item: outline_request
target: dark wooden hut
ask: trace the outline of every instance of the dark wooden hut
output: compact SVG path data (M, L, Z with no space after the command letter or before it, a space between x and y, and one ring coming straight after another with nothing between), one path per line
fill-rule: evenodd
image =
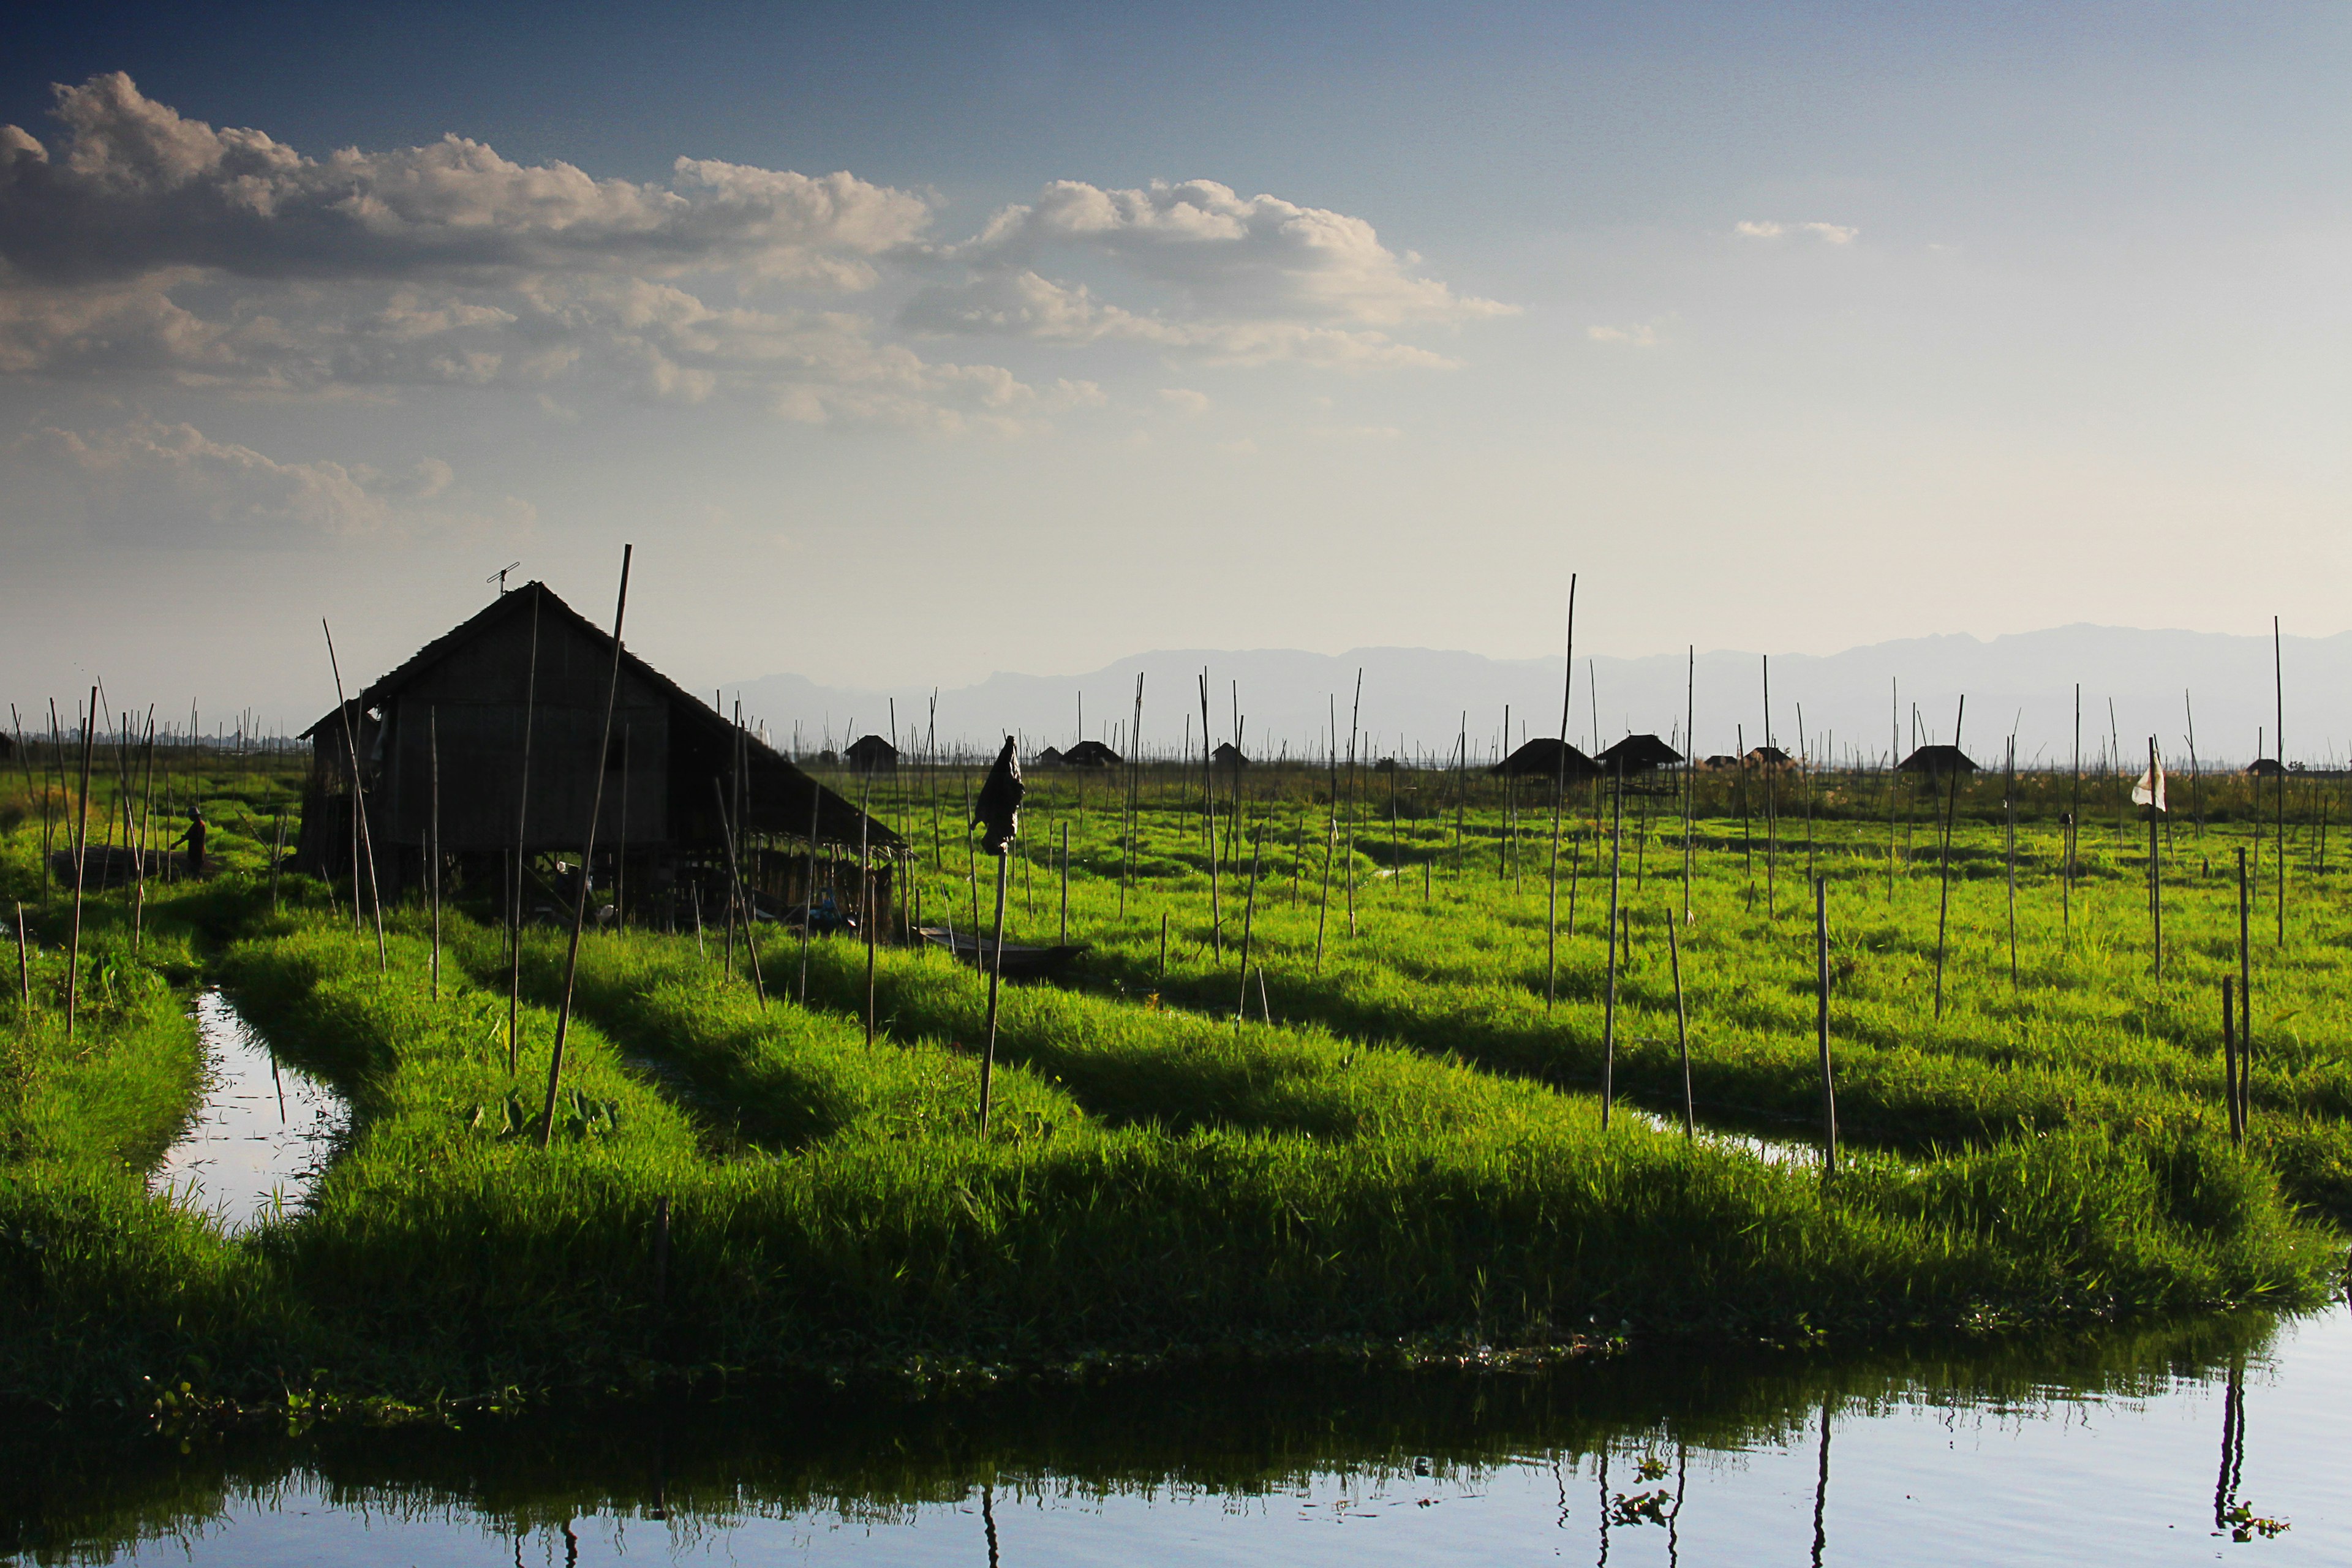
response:
M352 798L354 772L364 794L376 875L386 897L421 877L434 818L434 754L437 740L439 846L463 879L501 882L507 857L520 847L528 865L583 848L599 767L605 776L595 832L600 882L622 865L632 908L663 900L689 880L711 901L726 885L727 813L735 816L743 860L777 911L806 900L811 833L823 854L817 886L840 889L836 902L861 905L864 877L837 864L863 846L877 857L876 906L888 908L891 862L904 848L900 837L624 648L608 743L599 758L614 661L612 637L537 582L509 592L305 730L314 753L292 865L320 877L341 878L353 871ZM523 799L525 721L529 724L528 802Z
M1931 778L1944 777L1955 773L1974 773L1979 766L1956 746L1945 744L1921 746L1898 764L1898 770L1922 773Z
M1554 737L1532 738L1487 771L1494 776L1558 779L1563 776L1562 760L1565 755L1564 777L1570 783L1591 780L1601 773L1599 765L1580 750Z
M868 733L846 747L844 754L850 767L860 773L896 773L900 762L900 752L882 736Z
M1064 766L1065 755L1059 748L1048 746L1035 754L1031 764L1034 767L1050 768Z
M1796 761L1791 755L1777 746L1760 745L1749 750L1740 760L1740 766L1762 771L1780 772L1792 770L1797 766Z
M1701 769L1711 771L1728 771L1738 769L1741 764L1741 759L1737 755L1726 753L1706 755L1698 764Z
M1062 754L1062 764L1068 767L1108 768L1119 765L1122 760L1118 753L1101 742L1089 740L1077 742Z
M1238 768L1249 765L1249 759L1233 742L1222 742L1213 751L1212 759L1214 765L1220 768Z
M2277 758L2261 757L2249 763L2243 771L2248 775L2262 778L2273 778L2284 776L2289 770Z
M1604 771L1630 775L1648 773L1681 763L1683 755L1652 732L1628 736L1603 751L1595 761Z

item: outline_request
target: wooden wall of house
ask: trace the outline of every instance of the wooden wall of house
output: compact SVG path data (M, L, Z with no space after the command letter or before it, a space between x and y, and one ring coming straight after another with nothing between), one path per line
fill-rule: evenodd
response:
M528 690L531 637L530 617L519 615L458 648L403 686L385 718L377 787L387 841L419 846L425 840L431 811L432 731L438 731L441 842L452 852L511 847L517 828L527 700L531 736L527 841L536 847L575 847L584 840L597 777L612 654L551 616L539 625L536 691ZM670 716L666 694L624 669L613 718L611 749L603 756L604 804L596 829L600 844L650 845L668 837ZM626 820L623 818L625 761Z

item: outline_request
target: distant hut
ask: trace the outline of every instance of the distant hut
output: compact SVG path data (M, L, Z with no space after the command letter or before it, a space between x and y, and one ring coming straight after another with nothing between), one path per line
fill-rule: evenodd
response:
M1709 754L1697 764L1703 771L1730 771L1738 769L1741 765L1741 759L1733 753Z
M869 733L846 747L845 755L851 767L861 773L895 773L899 765L900 754L898 749L879 735Z
M2277 758L2263 757L2252 761L2243 771L2248 775L2259 778L2273 778L2284 776L2289 771Z
M1035 754L1032 766L1043 768L1053 768L1064 766L1066 762L1065 754L1060 749L1049 745Z
M1795 758L1777 746L1760 745L1749 750L1740 760L1740 767L1777 773L1791 770L1796 766Z
M1682 762L1682 755L1652 732L1630 735L1603 751L1595 761L1605 772L1628 775L1649 773Z
M1108 745L1098 741L1081 741L1061 755L1062 765L1068 767L1102 769L1120 765L1122 758Z
M1921 746L1898 764L1899 771L1917 773L1931 778L1942 778L1956 773L1962 773L1978 772L1978 765L1956 746L1942 744Z
M1213 749L1212 755L1213 763L1219 768L1236 769L1249 765L1249 759L1232 742L1223 742Z
M614 665L613 638L537 582L504 595L304 731L314 749L293 867L325 878L351 875L354 757L378 880L386 897L422 877L434 816L433 760L437 737L439 845L465 879L499 886L520 825L526 863L583 849L600 765L604 785L595 832L600 881L625 851L625 879L633 904L662 897L690 879L710 901L726 884L727 805L758 891L783 906L807 900L810 835L826 854L819 883L838 887L837 903L858 903L863 877L835 872L835 852L866 847L884 859L875 875L876 903L887 909L891 859L905 849L901 838L624 648L608 743L599 758ZM526 803L522 758L527 715L530 744Z
M1592 779L1601 771L1593 760L1577 748L1551 736L1529 740L1487 771L1494 776L1558 779L1563 777L1571 784Z

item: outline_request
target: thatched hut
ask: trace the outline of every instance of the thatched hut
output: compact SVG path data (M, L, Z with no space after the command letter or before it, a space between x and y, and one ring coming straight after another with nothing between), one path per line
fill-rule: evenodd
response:
M1099 741L1087 740L1079 742L1062 754L1062 764L1066 767L1104 769L1120 765L1122 759L1117 752Z
M869 733L845 747L845 756L851 768L860 773L896 773L902 756L898 749L881 736Z
M1493 776L1566 780L1571 784L1597 777L1601 771L1595 761L1572 745L1552 737L1530 739L1487 771Z
M1217 768L1236 769L1249 765L1249 758L1230 742L1219 743L1212 752L1212 761Z
M1058 747L1047 746L1036 753L1033 759L1032 766L1039 768L1054 768L1065 765L1065 754Z
M890 860L904 849L900 837L624 648L607 744L604 714L614 670L614 639L537 582L506 594L305 730L314 752L293 865L324 878L353 871L353 782L362 790L376 876L387 896L421 877L436 814L440 848L463 879L501 882L510 853L534 867L583 847L600 770L604 784L595 828L600 881L622 866L632 906L642 908L690 879L714 897L723 885L729 816L761 889L779 907L806 900L811 836L827 861L865 846L878 857L877 902L887 908ZM852 869L839 902L855 903L862 879ZM818 869L819 885L843 881L829 863Z
M1978 765L1956 746L1945 744L1921 746L1898 764L1899 771L1921 773L1930 778L1942 778L1956 773L1966 773L1978 771Z
M2247 765L2243 771L2245 774L2259 778L2274 778L2285 776L2289 771L2279 759L2271 757L2261 757Z
M1796 759L1780 748L1770 745L1760 745L1749 750L1739 761L1743 768L1776 773L1792 770L1798 766Z
M1653 733L1629 735L1603 751L1595 761L1605 771L1613 774L1630 775L1649 773L1678 763L1683 760L1682 754Z

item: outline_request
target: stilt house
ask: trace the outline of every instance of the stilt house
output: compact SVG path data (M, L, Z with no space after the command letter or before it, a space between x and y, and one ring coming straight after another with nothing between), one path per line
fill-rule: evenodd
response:
M1603 751L1595 761L1604 771L1629 775L1650 773L1682 762L1682 755L1653 732L1628 736Z
M677 917L681 897L724 910L730 831L747 886L761 907L778 914L828 890L842 908L887 910L901 838L623 647L608 744L604 743L606 702L614 674L613 637L537 582L506 594L304 731L314 750L293 866L326 879L351 876L362 852L351 803L358 783L376 879L387 898L421 879L433 841L462 880L501 886L511 857L545 879L561 855L578 864L601 770L594 880L625 894L632 914ZM862 847L869 856L870 876L854 863Z
M1523 777L1554 780L1563 777L1570 784L1587 781L1600 774L1600 766L1580 750L1554 737L1541 737L1529 740L1487 771L1495 776Z

